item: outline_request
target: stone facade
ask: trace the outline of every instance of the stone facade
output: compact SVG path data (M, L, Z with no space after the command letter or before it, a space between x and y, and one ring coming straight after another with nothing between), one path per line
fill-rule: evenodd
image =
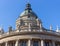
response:
M38 19L37 15L33 12L30 4L28 3L26 6L25 10L24 10L16 21L16 29L14 30L13 31L11 26L9 27L9 31L5 33L4 32L1 28L0 33L0 46L60 46L60 33L58 32L53 32L50 26L50 30L46 29L42 26L42 21L39 19Z

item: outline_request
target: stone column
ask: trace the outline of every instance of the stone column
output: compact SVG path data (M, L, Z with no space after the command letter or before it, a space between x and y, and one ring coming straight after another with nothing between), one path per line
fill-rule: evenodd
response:
M17 39L15 45L16 46L18 46L19 41Z
M52 41L52 46L55 46L55 41Z
M41 40L41 46L44 46L44 40Z
M38 45L41 46L41 42L39 40Z
M6 41L5 46L8 46L8 42L7 43Z
M28 46L31 46L31 40L29 38L28 42Z

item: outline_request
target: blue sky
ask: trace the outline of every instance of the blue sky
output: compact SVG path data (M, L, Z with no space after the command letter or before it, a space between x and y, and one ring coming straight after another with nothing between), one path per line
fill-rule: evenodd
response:
M60 29L60 0L30 0L30 4L31 4L33 10L42 21L43 22L43 26L48 29L49 29L49 26L52 25L53 26L53 30L56 30L56 26L58 25ZM0 0L0 27L4 27L2 28L6 31L8 31L8 27L11 26L13 27L14 30L16 26L15 27L16 23L16 20L20 14L20 13L24 11L27 1L28 0Z

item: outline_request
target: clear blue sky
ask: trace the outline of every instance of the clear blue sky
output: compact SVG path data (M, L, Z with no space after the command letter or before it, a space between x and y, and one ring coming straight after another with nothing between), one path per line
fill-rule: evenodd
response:
M60 0L30 0L30 5L31 3L32 7L33 10L42 21L43 22L43 26L48 29L49 29L49 26L52 25L53 26L53 30L57 29L56 28L56 25L59 25L60 28ZM24 0L0 0L0 28L2 26L6 32L7 30L8 32L8 28L10 25L14 28L12 29L15 29L16 20L22 11L24 11L26 3L26 1Z

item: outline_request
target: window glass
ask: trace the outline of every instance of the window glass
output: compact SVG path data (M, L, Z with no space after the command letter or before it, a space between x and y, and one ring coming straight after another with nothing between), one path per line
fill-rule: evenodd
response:
M49 42L45 42L45 46L49 46Z
M38 41L33 41L33 46L38 46Z
M26 41L21 41L20 46L27 46L26 43Z

